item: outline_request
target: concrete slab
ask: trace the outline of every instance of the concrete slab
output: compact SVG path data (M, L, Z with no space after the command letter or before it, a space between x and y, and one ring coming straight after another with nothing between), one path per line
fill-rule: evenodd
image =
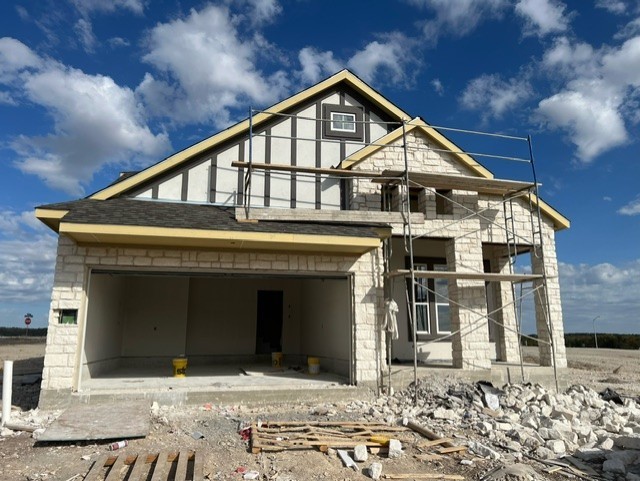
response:
M37 441L52 442L60 442L98 440L136 438L145 437L150 431L150 404L146 401L129 401L127 402L116 402L86 405L74 405L69 408L44 431Z

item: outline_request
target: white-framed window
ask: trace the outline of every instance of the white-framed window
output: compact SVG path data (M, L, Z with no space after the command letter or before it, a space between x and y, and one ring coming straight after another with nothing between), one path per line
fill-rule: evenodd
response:
M448 279L434 279L434 300L436 320L436 332L439 334L447 334L451 333L451 325L448 289ZM433 270L438 271L448 271L446 264L434 264Z
M335 112L331 112L331 131L343 132L356 133L356 115L352 113Z

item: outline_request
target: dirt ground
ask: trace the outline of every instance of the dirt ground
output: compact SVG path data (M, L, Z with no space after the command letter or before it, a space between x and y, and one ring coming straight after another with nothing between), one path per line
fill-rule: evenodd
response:
M243 480L243 475L236 472L239 468L259 471L261 480L289 481L300 480L368 480L362 473L345 468L335 454L326 454L315 451L289 451L274 453L250 454L247 443L238 433L239 429L253 422L287 420L340 421L363 420L362 410L354 408L358 403L337 403L318 406L311 404L282 404L266 406L245 406L241 404L222 406L161 407L152 418L151 431L147 438L130 440L128 446L112 454L156 453L163 451L196 450L204 455L205 480ZM0 437L0 481L9 480L81 480L99 456L108 452L109 442L87 443L37 443L28 432ZM571 376L575 383L597 388L610 387L621 393L636 396L640 394L640 352L586 349L568 349ZM413 433L403 433L401 438L406 454L396 459L372 455L362 466L367 466L373 461L382 462L384 473L425 473L458 474L467 479L481 479L495 464L467 453L428 457L434 448L418 448L418 441L423 440ZM44 341L7 342L0 338L0 359L14 359L14 373L26 376L42 368ZM33 409L39 386L23 386L26 394L20 397L19 405L22 410ZM54 418L59 412L39 412L38 416ZM524 352L528 360L535 360L535 349ZM546 474L537 479L564 479ZM203 438L195 439L191 436L196 431L202 433ZM535 466L540 473L543 467Z

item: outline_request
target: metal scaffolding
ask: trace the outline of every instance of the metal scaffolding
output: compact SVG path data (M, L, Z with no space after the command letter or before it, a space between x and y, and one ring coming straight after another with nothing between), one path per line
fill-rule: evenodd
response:
M487 282L510 282L512 301L490 312L478 312L464 306L460 306L479 316L476 320L454 332L422 342L427 344L456 336L462 336L492 322L507 330L513 329L493 319L492 315L513 305L518 342L521 374L524 382L524 367L521 347L522 339L530 337L522 334L522 300L533 295L542 307L548 339L533 338L539 343L550 343L556 389L558 389L556 350L551 321L551 310L547 286L548 278L544 262L544 244L538 182L531 136L524 137L429 125L427 128L523 142L527 144L528 158L475 152L455 151L427 146L412 146L412 152L427 151L450 154L461 154L530 164L532 178L530 182L411 171L407 138L408 127L417 125L418 119L395 122L375 122L364 120L354 122L385 124L389 133L391 126L401 130L401 145L370 143L341 140L269 135L273 138L289 139L298 142L326 142L358 145L362 147L377 146L392 150L399 150L405 165L403 171L387 170L380 172L333 168L305 167L272 163L255 163L253 156L253 137L267 137L267 132L255 134L253 118L254 114L265 114L324 122L329 122L324 118L305 117L268 111L251 110L249 120L249 149L248 162L241 161L233 162L231 166L245 169L243 205L247 220L251 218L251 192L252 174L254 170L287 172L296 176L367 180L381 185L381 190L390 186L400 186L403 240L408 260L408 269L391 270L389 261L392 255L391 238L385 239L383 244L385 287L385 297L390 296L391 288L389 284L398 278L408 279L405 290L408 316L412 332L414 383L418 381L418 333L415 289L424 289L433 297L440 297L451 305L457 301L436 291L417 279L480 280ZM461 271L415 270L414 243L418 239L432 236L458 223L475 217L504 232L506 240L505 248L508 259L509 273ZM436 196L445 197L447 202L465 212L464 216L417 235L411 220L410 193L412 188L419 188ZM488 208L475 210L443 194L443 189L468 191L503 197L500 202L504 215L504 225L487 214ZM517 273L515 267L517 255L529 251L543 262L542 274ZM514 209L515 201L527 206L531 227L531 238L516 233ZM392 341L388 333L386 338L389 388L391 384ZM391 210L391 204L382 192L382 210ZM525 282L531 286L524 290Z

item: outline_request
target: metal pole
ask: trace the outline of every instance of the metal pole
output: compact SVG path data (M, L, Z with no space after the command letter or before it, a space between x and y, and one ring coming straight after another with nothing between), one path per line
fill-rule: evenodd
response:
M548 292L546 268L545 267L544 247L542 227L540 201L535 162L533 153L532 140L529 134L527 138L534 185L533 189L537 200L536 205L539 239L540 244L539 251L539 259L541 259L542 265L543 284L545 301L543 307L546 311L546 321L549 337L551 349L553 367L556 392L559 392L556 356L556 349L552 323ZM535 238L532 238L533 243L534 255L535 257ZM531 237L535 237L534 232Z
M410 278L411 298L411 310L412 322L414 369L414 404L417 405L418 399L417 372L417 315L414 290L415 282L413 246L413 240L411 224L411 217L409 197L409 177L408 154L406 134L406 122L403 118L402 128L403 138L404 165L405 169L404 178L405 183L404 202L404 210L406 218L407 234L409 238L408 246Z
M596 326L595 321L601 316L595 316L597 317L593 318L593 328L595 343L595 348L598 349L598 345L597 336Z
M13 361L5 359L3 369L3 378L2 401L2 420L0 425L4 426L10 422L11 412L12 390L13 366Z
M253 150L253 111L250 107L249 124L249 161L247 185L246 200L245 199L246 207L246 214L247 220L250 216L251 200L251 190L252 172Z

